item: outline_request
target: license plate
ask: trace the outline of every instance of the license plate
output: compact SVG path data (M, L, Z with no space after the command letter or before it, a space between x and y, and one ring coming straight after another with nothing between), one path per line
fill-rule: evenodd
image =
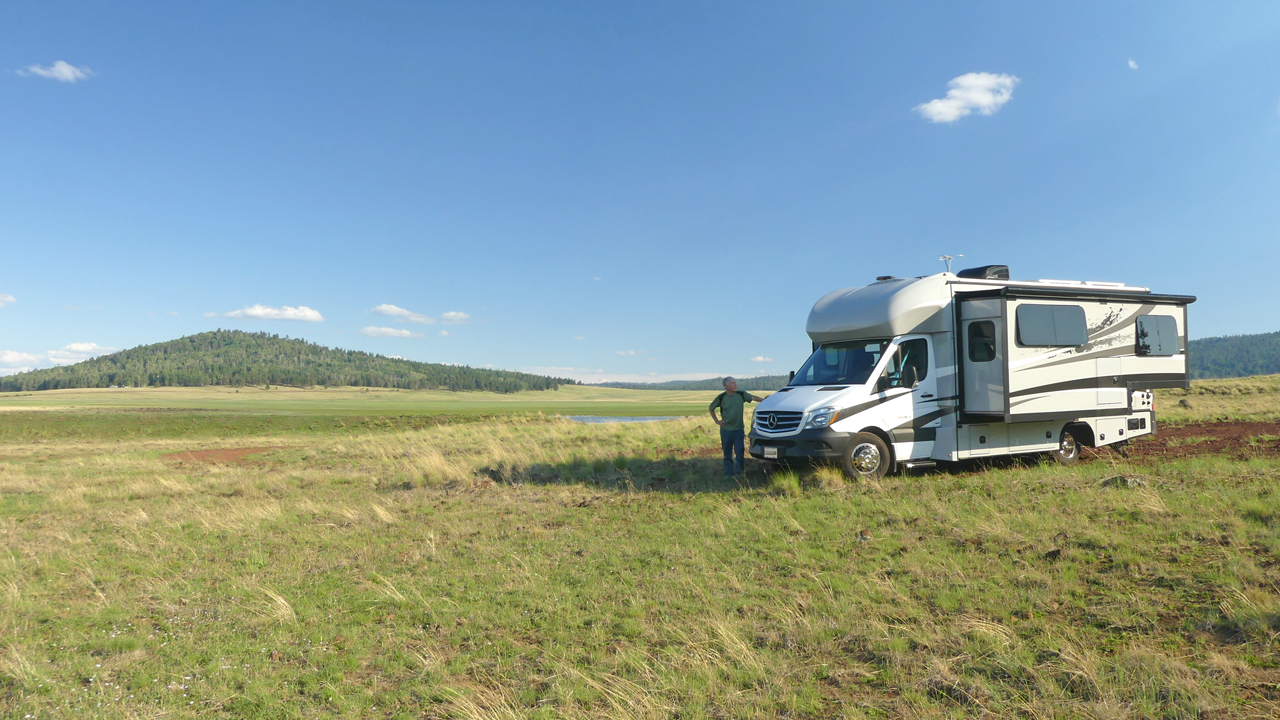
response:
M779 448L775 447L763 447L763 457L767 459L776 459L779 454Z

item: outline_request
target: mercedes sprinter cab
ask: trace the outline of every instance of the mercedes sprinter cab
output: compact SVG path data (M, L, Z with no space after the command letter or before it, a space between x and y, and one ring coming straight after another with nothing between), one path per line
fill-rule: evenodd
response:
M749 435L751 456L765 461L838 460L850 476L879 478L901 467L933 466L936 462L1028 453L1052 453L1061 463L1075 462L1081 446L1113 445L1156 430L1152 388L1188 386L1187 307L1195 297L1153 294L1149 289L1117 283L1044 280L1012 281L1005 265L913 278L882 277L869 286L834 291L819 299L810 312L806 328L814 351L786 386L757 406Z

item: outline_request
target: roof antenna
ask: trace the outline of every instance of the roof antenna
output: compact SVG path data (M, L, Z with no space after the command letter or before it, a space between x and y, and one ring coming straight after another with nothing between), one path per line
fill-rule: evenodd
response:
M944 262L946 266L946 272L949 273L951 272L951 261L957 257L964 257L964 254L959 254L955 256L949 255L943 255L938 258L939 260Z

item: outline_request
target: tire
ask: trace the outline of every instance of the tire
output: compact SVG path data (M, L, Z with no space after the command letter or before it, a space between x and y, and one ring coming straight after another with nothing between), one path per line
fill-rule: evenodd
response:
M1080 446L1072 433L1068 429L1064 429L1061 434L1058 449L1050 453L1057 463L1063 465L1072 465L1078 462L1080 455Z
M878 436L868 432L856 433L851 439L842 459L843 469L847 476L855 480L879 480L891 472L893 464L890 447Z

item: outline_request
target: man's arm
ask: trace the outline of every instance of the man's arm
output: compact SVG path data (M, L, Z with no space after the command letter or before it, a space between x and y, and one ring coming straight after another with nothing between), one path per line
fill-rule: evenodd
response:
M749 401L754 402L762 402L765 398L748 393Z
M715 411L720 404L723 394L716 397L709 405L709 412L711 417L716 424L722 426L724 422L718 418Z

